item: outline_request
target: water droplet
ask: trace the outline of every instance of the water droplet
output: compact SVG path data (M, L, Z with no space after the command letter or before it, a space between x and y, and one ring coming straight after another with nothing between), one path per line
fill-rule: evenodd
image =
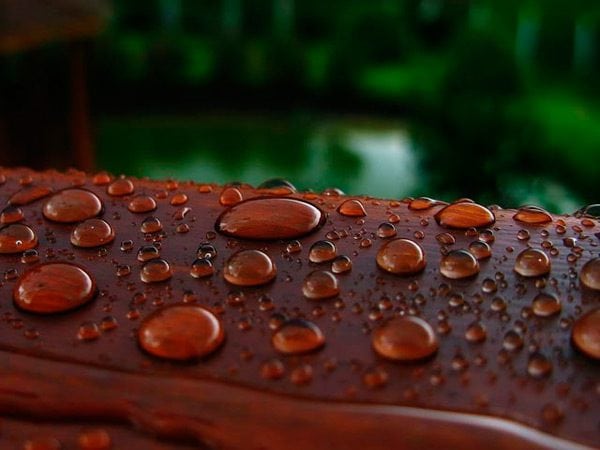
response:
M63 448L62 444L57 439L50 437L38 437L36 438L27 440L23 446L23 450L62 450Z
M23 206L31 203L37 200L45 197L49 195L53 192L52 188L45 186L36 186L32 187L23 189L12 195L8 201L8 205L19 206Z
M286 246L286 252L289 253L297 253L301 251L302 249L302 245L298 240L294 240L289 242Z
M338 295L340 291L337 278L331 272L325 271L314 271L307 275L308 276L304 279L302 291L304 296L310 299L319 300L334 297Z
M412 316L394 318L386 322L373 331L372 338L372 345L377 354L387 359L399 361L411 361L426 358L432 355L438 350L439 344L437 337L432 328L427 322L420 318Z
M387 242L381 246L376 257L377 265L382 269L390 273L401 275L410 275L415 274L421 271L425 268L426 264L425 256L422 248L415 242L408 239L399 238Z
M26 225L15 223L16 224L11 224L0 227L0 254L18 253L36 247L38 243L38 240L36 235L32 229Z
M290 380L295 384L300 386L309 384L313 378L313 371L312 366L307 364L303 364L293 370L290 375Z
M39 254L37 250L33 249L29 249L24 251L21 257L21 262L25 264L30 264L37 263L39 260Z
M534 206L523 206L517 211L513 217L513 219L520 222L529 224L534 225L540 225L552 222L552 216L548 212L541 208Z
M377 235L378 237L383 239L395 237L397 233L396 229L394 225L388 222L385 222L380 224L377 230Z
M184 193L177 193L171 198L170 203L173 206L179 206L185 204L188 200L188 196Z
M338 208L338 212L342 215L350 217L363 217L367 215L363 204L359 200L355 199L348 199L341 204Z
M234 187L227 187L222 191L220 195L219 202L224 206L231 206L239 203L243 200L243 196L240 190Z
M65 223L73 223L97 216L102 210L102 203L98 196L90 191L82 189L66 189L57 193L45 202L42 211L45 218L56 222Z
M138 335L138 342L145 351L157 357L174 360L188 360L203 357L213 352L223 343L225 335L223 327L214 314L206 309L196 305L180 304L166 307L156 311L147 317L141 324Z
M260 368L260 373L262 378L269 380L276 380L280 379L284 376L285 372L285 368L283 364L279 359L273 358L263 363Z
M105 185L109 184L112 178L107 172L103 171L94 175L92 179L92 183L95 185Z
M384 387L388 383L389 375L387 371L380 367L368 371L363 375L362 379L363 383L367 388L372 389L376 389Z
M289 198L258 198L239 203L223 213L217 221L216 226L217 231L235 238L272 240L285 239L294 239L314 231L324 223L325 217L323 213L313 205L305 201Z
M544 405L541 411L541 415L543 422L549 425L556 425L560 423L564 418L564 414L560 408L554 404L550 403Z
M532 277L541 276L549 273L551 269L551 262L547 255L542 250L528 248L522 251L516 258L514 269L517 273L525 277Z
M309 321L302 319L292 319L282 324L280 328L272 335L272 343L275 349L281 353L286 354L300 354L310 352L316 350L324 345L325 341L325 337L317 325Z
M520 350L523 346L523 338L519 333L514 330L509 330L505 335L503 341L503 348L508 351L516 351Z
M452 234L444 232L437 235L436 234L436 239L440 244L445 245L451 245L455 244L456 240L454 236Z
M321 240L314 243L311 247L309 251L309 260L314 263L319 263L331 261L335 258L337 254L337 250L335 244L329 241L325 240Z
M480 241L474 241L469 244L469 250L477 260L483 260L488 258L492 256L492 251L490 247L487 243Z
M468 326L465 332L465 338L468 342L475 343L480 343L486 340L487 336L487 332L485 327L479 322L474 322Z
M96 294L96 284L92 277L83 269L73 264L56 262L43 264L32 268L19 279L14 289L13 295L16 305L22 309L31 312L43 314L57 313L70 310L89 302Z
M268 255L258 250L242 250L232 255L227 261L223 270L223 275L226 281L232 284L240 286L255 286L265 284L274 279L276 275L276 268L272 261Z
M107 193L112 196L124 196L134 193L135 187L132 181L128 179L124 178L118 178L111 183L107 188Z
M452 279L459 279L471 277L479 273L479 264L476 258L472 254L465 250L455 250L442 257L440 264L440 273L446 277Z
M116 318L112 316L105 316L100 322L100 329L103 331L110 331L117 328L118 326L118 322Z
M467 229L471 227L484 227L492 225L495 221L493 213L488 209L478 204L469 202L458 202L447 206L435 214L435 219L439 225L448 228Z
M93 218L84 221L78 224L73 230L71 234L70 241L74 246L87 248L91 247L95 247L107 244L113 241L115 237L114 229L105 220Z
M445 204L446 203L432 199L428 197L419 197L411 200L408 206L409 209L417 211L425 210L437 205Z
M542 354L537 352L532 354L529 358L528 362L527 369L528 374L534 378L542 378L547 376L551 373L553 368L551 362Z
M8 205L10 206L5 207L0 214L0 224L8 224L18 222L24 219L24 215L22 210L20 207L14 206Z
M522 229L517 232L517 239L521 241L525 241L530 239L530 234L527 230L523 229Z
M331 267L331 271L336 274L344 273L350 271L352 268L352 261L348 256L342 255L335 258L332 263Z
M192 264L190 271L190 275L195 278L201 278L211 276L214 272L214 267L209 259L200 258L195 260Z
M580 272L580 280L582 284L586 287L590 289L596 290L600 290L600 258L593 258L584 264ZM0 254L1 252L1 244L0 247Z
M533 300L532 305L532 310L535 315L539 317L548 317L556 314L561 311L561 303L559 299L556 295L550 293L542 292L537 295Z
M151 283L164 281L170 279L172 275L172 272L169 264L166 260L159 258L155 259L152 259L146 262L142 267L140 271L140 278L143 282L147 283Z
M131 240L124 240L126 241L122 241L120 245L120 250L124 252L129 252L133 249L134 245L134 242Z
M151 196L145 195L138 195L132 198L127 207L130 212L135 213L145 213L149 212L154 211L157 207L156 201Z
M78 330L77 337L80 340L86 341L90 341L98 339L101 335L99 327L96 323L91 321L88 321L81 324Z
M155 233L160 231L163 229L162 224L158 218L153 216L145 218L142 222L140 226L140 231L143 233Z
M577 319L572 329L572 340L578 350L579 350L587 356L597 360L600 359L600 308L596 308Z
M80 450L110 450L112 447L112 443L111 438L107 431L103 429L89 429L81 432L78 437L78 444Z

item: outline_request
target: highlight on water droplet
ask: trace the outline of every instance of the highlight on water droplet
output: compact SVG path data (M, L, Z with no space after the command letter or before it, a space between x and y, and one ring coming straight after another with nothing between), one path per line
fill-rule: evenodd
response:
M79 222L96 216L101 213L103 206L101 200L97 195L90 191L82 189L65 189L55 194L45 202L42 210L44 217L54 222L67 223Z
M438 350L439 344L437 337L431 326L424 320L418 317L412 316L392 318L382 325L375 329L372 334L372 346L376 353L387 359L398 361L411 361L423 359L431 356Z
M5 254L18 253L36 247L38 243L38 238L32 229L26 225L17 223L13 223L0 227L0 254Z
M462 201L462 202L453 203L445 207L436 213L434 217L437 222L440 226L448 228L465 229L473 227L477 228L491 226L495 221L494 214L488 209L481 205L475 203Z
M359 201L361 200L353 199L346 200L339 206L337 210L341 215L351 217L363 217L367 215L366 211L363 204Z
M440 262L440 273L447 278L454 279L461 279L474 276L479 273L480 267L477 259L472 254L465 250L454 250L443 256Z
M327 271L317 270L308 274L304 280L302 289L303 295L307 298L315 300L319 300L334 297L339 294L340 290L337 278L332 273Z
M89 273L79 266L69 263L53 262L39 265L32 268L23 274L16 284L13 291L13 298L16 305L21 309L31 312L42 314L47 314L63 312L76 308L92 300L96 293L96 283Z
M95 247L105 245L113 241L115 237L114 231L110 224L101 219L94 218L92 219L88 219L78 224L73 230L71 234L70 241L74 246L86 248Z
M577 349L587 356L594 359L599 360L600 358L600 308L596 308L578 318L573 326L571 335L572 341Z
M141 348L150 354L161 358L182 361L200 358L211 354L223 343L225 336L224 328L214 314L203 307L191 304L175 304L155 311L143 320L138 333L138 342Z
M424 252L420 245L410 239L398 238L387 242L381 246L377 254L376 259L377 265L383 270L390 273L398 275L412 275L420 272L426 267L426 261Z
M551 263L549 258L544 251L536 249L528 248L519 253L516 259L514 269L519 275L526 277L533 277L545 275L549 273L551 269Z
M223 275L226 281L232 284L240 286L256 286L266 284L275 278L277 272L274 264L269 256L263 252L258 250L242 250L232 255L225 264L223 271Z
M301 354L311 352L320 348L325 344L325 338L322 332L317 325L304 319L291 319L280 326L275 332L272 337L272 346L279 352L285 354Z

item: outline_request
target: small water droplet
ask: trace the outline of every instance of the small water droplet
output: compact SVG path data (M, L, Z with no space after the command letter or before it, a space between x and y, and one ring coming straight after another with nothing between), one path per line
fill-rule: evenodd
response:
M287 243L286 248L286 252L289 253L297 253L301 251L302 249L302 245L298 240L294 240Z
M397 235L397 233L396 229L394 225L388 222L382 222L378 227L377 232L377 236L380 238L384 239L391 238Z
M210 260L204 258L200 258L195 260L192 264L190 271L190 275L195 278L202 278L210 276L215 272L214 268Z
M217 221L216 226L217 231L233 237L245 239L260 239L264 240L295 239L314 231L324 223L325 217L321 211L310 203L301 200L289 198L259 198L245 201L233 206L222 214Z
M336 257L333 261L331 265L331 271L336 274L344 273L350 271L352 268L352 261L348 256L343 255Z
M523 346L523 338L519 333L514 330L510 330L504 335L503 342L503 348L508 351L512 351L512 352L520 350Z
M138 195L132 198L127 207L130 212L135 213L145 213L149 212L154 211L157 207L156 201L151 196L145 195Z
M62 450L63 447L60 441L52 437L35 437L37 438L30 439L25 442L23 446L23 450Z
M338 212L342 215L350 217L363 217L367 215L363 203L356 199L348 199L341 204L338 208Z
M557 425L564 419L564 414L560 408L554 404L550 403L549 404L545 404L542 408L541 412L541 416L544 423L548 425Z
M519 253L516 259L514 269L519 275L526 277L532 277L541 276L549 273L551 269L551 263L546 253L540 250L528 248Z
M459 279L471 277L479 273L479 264L476 258L472 254L465 250L455 250L442 257L440 264L440 273L446 277L452 279Z
M513 219L520 222L529 224L534 225L540 225L552 222L552 216L548 212L541 208L536 206L523 206L514 214Z
M398 275L412 275L421 271L425 268L426 264L425 256L423 250L420 245L415 242L408 239L399 238L387 242L381 246L376 257L377 265L383 270Z
M28 271L18 280L13 292L14 301L19 308L31 312L43 314L56 313L71 310L88 302L96 295L96 284L92 277L83 269L75 265L67 263L54 262L44 264L34 267Z
M171 198L170 203L173 206L179 206L185 204L188 200L188 196L184 193L177 193Z
M24 215L22 210L20 207L14 206L8 205L10 206L5 207L0 214L0 224L6 224L15 223L20 221L24 219Z
M138 250L137 257L137 261L144 262L149 261L160 257L160 252L158 248L154 245L147 245L142 247Z
M54 222L67 223L72 223L82 221L97 216L102 210L103 206L101 201L98 196L90 191L82 189L66 189L57 193L45 202L42 210L44 217Z
M437 205L445 204L446 203L432 199L428 197L419 197L411 200L408 206L409 209L417 211L425 210Z
M517 239L521 241L525 241L530 239L530 234L527 230L523 229L522 229L517 232Z
M572 340L576 347L584 354L596 360L600 359L600 308L596 308L577 319L572 329Z
M467 229L471 227L483 227L492 225L495 221L495 217L491 211L483 206L475 203L467 202L459 202L450 204L435 214L435 219L439 225L448 228Z
M325 344L325 337L317 325L312 322L302 319L292 319L282 324L272 336L272 343L275 349L281 353L286 354L301 354L317 350Z
M313 370L311 365L307 364L304 364L297 367L292 371L290 375L290 379L292 383L300 386L310 384L313 378Z
M376 367L375 369L367 371L362 378L363 383L367 388L372 389L378 389L383 387L387 384L389 379L389 375L387 371L380 367Z
M37 263L40 259L38 251L34 249L30 249L24 251L21 257L21 262L25 264L30 264Z
M91 429L85 430L80 433L78 437L78 444L80 450L110 450L112 447L112 441L110 436L106 430L97 428L99 429Z
M0 226L0 254L18 253L36 247L38 243L38 238L32 229L25 225L17 223Z
M174 360L188 360L203 357L213 352L223 343L225 336L224 329L214 314L208 310L199 306L191 304L176 304L156 311L144 319L139 329L138 342L145 351L157 357Z
M134 243L132 240L124 240L126 241L122 241L120 245L120 250L124 252L130 252L132 249L133 251Z
M240 286L254 286L266 284L275 278L277 272L275 266L269 256L261 251L257 250L242 250L232 255L225 264L223 271L223 275L226 281L232 284Z
M105 185L109 184L112 178L107 172L103 171L101 171L93 176L92 181L93 184L98 186L101 185Z
M101 246L109 243L113 241L115 237L114 229L105 221L101 219L93 218L84 221L78 224L73 230L71 234L70 241L74 246L87 248Z
M314 263L319 263L331 261L335 258L337 254L337 250L335 244L330 241L324 240L315 242L310 248L309 253L309 260Z
M485 327L479 322L474 322L468 326L465 332L465 338L468 342L475 343L480 343L486 340L487 336L487 332Z
M146 262L142 267L140 271L140 278L143 282L147 283L151 283L164 281L170 279L172 275L172 271L169 264L166 260L159 258L155 259L152 259Z
M240 190L234 187L227 187L221 192L219 200L220 204L224 206L231 206L239 203L243 200L243 196Z
M261 377L268 380L277 380L282 378L285 374L285 367L279 359L273 358L266 361L261 365L260 370Z
M456 240L454 236L449 233L446 232L436 235L436 239L440 244L445 245L451 245L455 244Z
M373 331L372 338L372 345L377 354L387 359L399 361L411 361L426 358L432 355L438 350L439 344L437 337L432 328L427 322L420 318L412 316L394 318L387 321Z
M474 241L469 244L469 250L477 260L483 260L488 258L492 256L492 251L490 247L487 243L480 241Z
M8 205L19 206L23 206L31 203L37 200L45 197L49 195L53 192L52 188L45 186L36 186L27 188L21 190L12 195L8 201Z
M273 178L264 181L256 188L262 191L266 194L275 195L287 195L295 193L297 191L294 185L290 182L282 178Z
M124 178L118 178L108 185L107 189L107 193L112 196L124 196L134 193L135 187L132 181L128 179Z
M117 319L113 316L107 316L103 318L102 318L100 322L100 329L103 331L110 331L117 328L118 327L118 323Z
M196 252L196 254L197 258L202 259L206 259L213 260L217 255L217 250L212 244L205 243L201 244L200 244Z
M539 317L548 317L556 314L561 311L561 303L559 299L556 295L549 293L541 292L533 299L532 306L532 310L535 315Z
M580 280L582 284L586 287L590 289L596 290L600 290L600 258L593 258L585 263L580 272ZM0 247L0 254L1 252L1 244Z
M543 378L551 374L553 368L551 362L541 353L537 352L530 355L528 362L527 369L528 374L534 378Z
M334 297L338 295L340 291L337 278L331 272L318 270L310 273L304 280L302 290L305 297L316 300L324 299Z
M95 340L99 338L101 334L98 325L94 322L90 321L86 321L80 325L78 331L77 336L78 340L89 341Z

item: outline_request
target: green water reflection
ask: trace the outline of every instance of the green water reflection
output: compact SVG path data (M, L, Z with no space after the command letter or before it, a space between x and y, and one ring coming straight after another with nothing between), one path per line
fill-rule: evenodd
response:
M321 190L335 186L350 194L365 194L388 198L427 195L450 201L458 197L467 196L482 202L513 206L532 203L542 205L554 212L571 212L586 203L586 199L572 191L555 177L532 173L529 167L503 163L502 156L483 152L476 161L464 152L453 152L448 147L454 144L426 128L397 120L354 117L316 117L309 116L273 117L250 115L177 116L113 117L100 120L98 128L99 165L113 172L158 178L174 178L219 183L241 181L256 185L269 178L280 177L288 179L300 189ZM481 161L485 162L495 174L472 175L484 166Z

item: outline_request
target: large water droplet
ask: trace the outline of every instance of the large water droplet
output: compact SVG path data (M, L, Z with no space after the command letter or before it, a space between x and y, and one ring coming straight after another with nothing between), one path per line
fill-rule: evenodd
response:
M223 272L223 276L229 283L240 286L255 286L265 284L271 281L276 275L276 268L269 256L261 251L257 250L242 250L232 255L225 264Z
M218 218L216 225L216 230L224 234L238 238L270 240L285 239L294 239L312 232L322 225L325 219L324 214L313 205L307 202L290 198L258 198L239 203L226 211Z
M517 221L529 224L536 225L546 224L547 223L552 222L552 216L548 212L541 208L534 206L523 206L514 214L513 219Z
M373 331L372 338L372 345L374 350L381 356L388 359L400 361L410 361L422 359L431 356L437 351L439 344L437 337L432 328L427 322L420 318L412 316L392 318Z
M465 250L455 250L442 257L440 264L440 272L446 277L452 279L460 279L470 277L478 274L480 269L478 261L472 254Z
M584 264L580 272L580 280L583 285L588 288L595 290L600 290L600 258L593 258Z
M19 206L23 206L45 197L49 195L53 192L52 188L45 186L36 186L27 188L21 190L12 195L8 201L8 205Z
M223 327L213 313L199 306L186 304L169 306L154 312L143 321L140 327L138 335L138 342L145 351L157 357L174 360L188 360L203 357L215 351L223 343L225 335Z
M128 211L135 213L146 213L155 210L157 207L156 201L151 196L145 195L137 195L129 202L128 207Z
M325 337L317 325L309 321L302 319L292 319L282 324L280 328L272 335L272 343L275 349L281 353L286 354L300 354L313 351L323 346L325 342Z
M541 292L533 299L532 306L532 310L535 315L539 317L548 317L556 314L561 311L561 304L560 300L556 295L549 293Z
M492 225L495 221L495 217L491 211L483 206L475 203L467 202L459 202L448 205L438 212L434 216L439 225L448 228L467 229L473 227L484 227Z
M600 359L600 308L592 310L579 318L575 323L572 330L572 341L579 350L587 356L597 360Z
M167 280L172 277L172 272L169 263L165 260L160 258L156 258L146 262L142 267L140 273L140 278L143 282L148 283L160 282Z
M426 264L425 256L422 248L415 242L408 239L399 238L386 242L379 250L376 257L377 265L382 269L390 273L401 275L410 275L415 274L421 271L425 268Z
M48 219L56 222L67 223L77 222L97 216L102 210L102 203L98 196L92 192L82 189L66 189L57 193L45 202L43 209L43 215Z
M0 227L0 254L4 254L17 253L36 247L38 243L37 236L31 228L25 225L16 223L18 224L11 224Z
M522 251L516 258L514 269L517 273L525 277L533 277L545 275L551 271L551 263L549 257L542 250L528 248Z
M74 228L71 234L70 241L74 246L87 248L91 247L95 247L107 244L113 241L115 237L114 229L105 221L101 219L93 218L80 223Z
M335 245L330 241L325 240L321 240L314 243L311 247L309 251L309 260L314 263L319 263L331 261L335 258L337 254L337 250Z
M128 179L124 178L119 178L112 182L107 188L107 193L112 196L123 196L128 195L134 193L135 187L132 181Z
M325 271L314 271L307 275L308 276L304 279L302 291L304 296L310 299L319 300L334 297L338 295L340 291L337 278L331 272Z
M359 200L355 199L348 199L341 204L338 208L338 212L342 215L350 217L363 217L367 215L363 204Z
M18 281L13 292L13 297L17 306L26 311L44 314L56 313L70 310L89 302L94 296L96 292L96 284L92 277L83 269L73 264L56 262L43 264L35 267L26 272Z

